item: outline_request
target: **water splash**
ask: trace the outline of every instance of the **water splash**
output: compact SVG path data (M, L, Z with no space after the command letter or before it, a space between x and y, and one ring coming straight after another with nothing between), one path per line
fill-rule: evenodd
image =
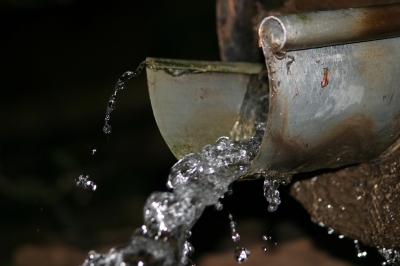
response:
M80 175L79 177L75 179L76 185L77 186L83 187L84 189L89 190L93 192L97 189L97 185L92 181L89 180L89 175Z
M254 94L259 102L250 101L251 97L244 101L242 108L248 109L249 104L258 110L249 113L255 114L252 128L253 136L239 141L234 141L227 137L221 137L212 145L206 145L198 154L192 153L188 154L177 162L171 169L168 179L167 186L173 192L154 192L148 198L143 209L144 225L135 231L130 243L124 247L110 250L107 254L99 254L95 252L91 252L82 266L146 265L158 265L162 266L191 264L190 257L194 250L193 246L186 240L189 231L207 206L214 206L218 209L222 206L218 200L226 194L231 194L231 183L248 173L248 167L251 161L257 156L265 130L265 124L268 107L267 94L267 87L258 85L262 80L259 75L255 75L249 85L248 90L255 86L264 92L262 97L261 92ZM138 75L146 66L155 69L144 61L135 72L127 72L121 77L109 102L105 122L105 133L112 130L108 123L110 114L115 108L115 97L118 90L123 89L127 80ZM246 261L250 253L246 248L237 248L234 255L240 263ZM183 75L188 73L184 71L177 72L164 69L164 71L172 75ZM236 232L236 223L231 219L231 230ZM240 236L238 234L232 239L238 241Z
M115 249L104 255L92 253L93 256L89 256L83 266L111 266L123 262L133 266L142 261L145 265L178 265L177 261L184 262L189 262L188 258L193 251L185 237L185 233L191 228L202 213L205 207L211 205L217 205L220 197L229 190L229 185L238 178L247 173L247 164L257 155L264 131L264 124L259 124L256 130L256 134L251 140L240 142L235 142L226 137L219 138L214 145L206 145L199 154L188 154L174 165L168 178L168 186L174 192L155 192L150 195L144 207L144 226L137 231L128 246L120 249ZM241 255L240 260L245 261L245 255Z

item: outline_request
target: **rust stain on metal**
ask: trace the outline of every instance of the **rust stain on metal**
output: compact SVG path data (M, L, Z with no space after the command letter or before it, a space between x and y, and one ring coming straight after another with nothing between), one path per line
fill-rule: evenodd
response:
M258 36L258 45L261 49L262 45L262 40L264 33L264 28L261 28L260 34Z
M323 78L321 82L321 87L324 87L328 85L330 76L330 72L328 68L323 68L324 72L324 74Z
M235 4L233 0L229 0L229 8L232 15L234 18L236 15L235 8Z
M393 89L390 100L388 104L388 106L389 106L393 98L395 91L395 89Z
M370 11L366 11L363 19L358 23L354 27L355 32L357 32L358 38L365 38L366 37L371 39L382 38L392 37L395 33L400 34L400 20L398 19L398 15L400 11L400 6L396 5L385 5L377 7ZM388 20L391 23L387 23Z
M290 69L291 65L295 60L294 56L289 55L287 56L290 60L287 62L286 63L287 74L289 75L289 72L291 75L291 73Z
M276 94L276 89L280 85L280 81L277 81L276 80L276 71L274 67L274 63L275 64L273 61L277 59L271 57L270 59L266 60L268 70L270 85L269 83L270 91L270 97L273 98ZM271 104L271 107L273 107L273 104ZM279 82L279 85L277 83Z

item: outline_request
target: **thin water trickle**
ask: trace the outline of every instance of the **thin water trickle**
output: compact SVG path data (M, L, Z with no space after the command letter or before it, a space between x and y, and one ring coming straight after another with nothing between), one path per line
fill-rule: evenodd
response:
M105 134L109 134L112 132L112 128L109 124L110 116L111 112L115 109L116 105L116 100L117 92L120 90L124 89L128 80L134 77L135 77L139 76L142 71L144 70L147 65L146 61L141 62L136 70L137 71L128 71L123 74L118 80L114 88L114 91L110 98L108 102L107 107L105 118L105 122L103 127L103 131Z
M231 237L234 242L238 242L240 240L240 236L238 232L236 230L237 223L233 220L233 217L230 213L229 215L230 224L231 232Z

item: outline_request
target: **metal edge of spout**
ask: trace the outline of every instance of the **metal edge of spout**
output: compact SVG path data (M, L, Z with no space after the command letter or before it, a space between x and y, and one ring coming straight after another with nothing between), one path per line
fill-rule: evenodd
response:
M259 33L262 43L266 46L270 47L276 56L281 59L287 51L327 46L387 38L400 36L400 22L398 18L400 15L400 4L392 4L387 5L337 10L333 11L324 11L278 16L273 16L267 17L260 23Z

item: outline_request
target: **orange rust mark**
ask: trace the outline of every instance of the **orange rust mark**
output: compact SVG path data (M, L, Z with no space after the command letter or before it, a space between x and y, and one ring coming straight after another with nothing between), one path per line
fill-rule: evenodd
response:
M261 28L261 29L260 33L258 37L259 37L258 40L258 45L261 49L262 45L262 37L264 34L264 28Z
M287 74L288 74L290 73L291 75L290 67L291 65L295 60L294 56L288 55L287 57L291 60L286 63Z
M328 68L323 68L324 72L324 74L323 78L321 82L321 87L324 87L328 85L330 76L330 72Z
M233 0L229 0L229 8L232 15L234 17L236 16L235 7L234 1Z

